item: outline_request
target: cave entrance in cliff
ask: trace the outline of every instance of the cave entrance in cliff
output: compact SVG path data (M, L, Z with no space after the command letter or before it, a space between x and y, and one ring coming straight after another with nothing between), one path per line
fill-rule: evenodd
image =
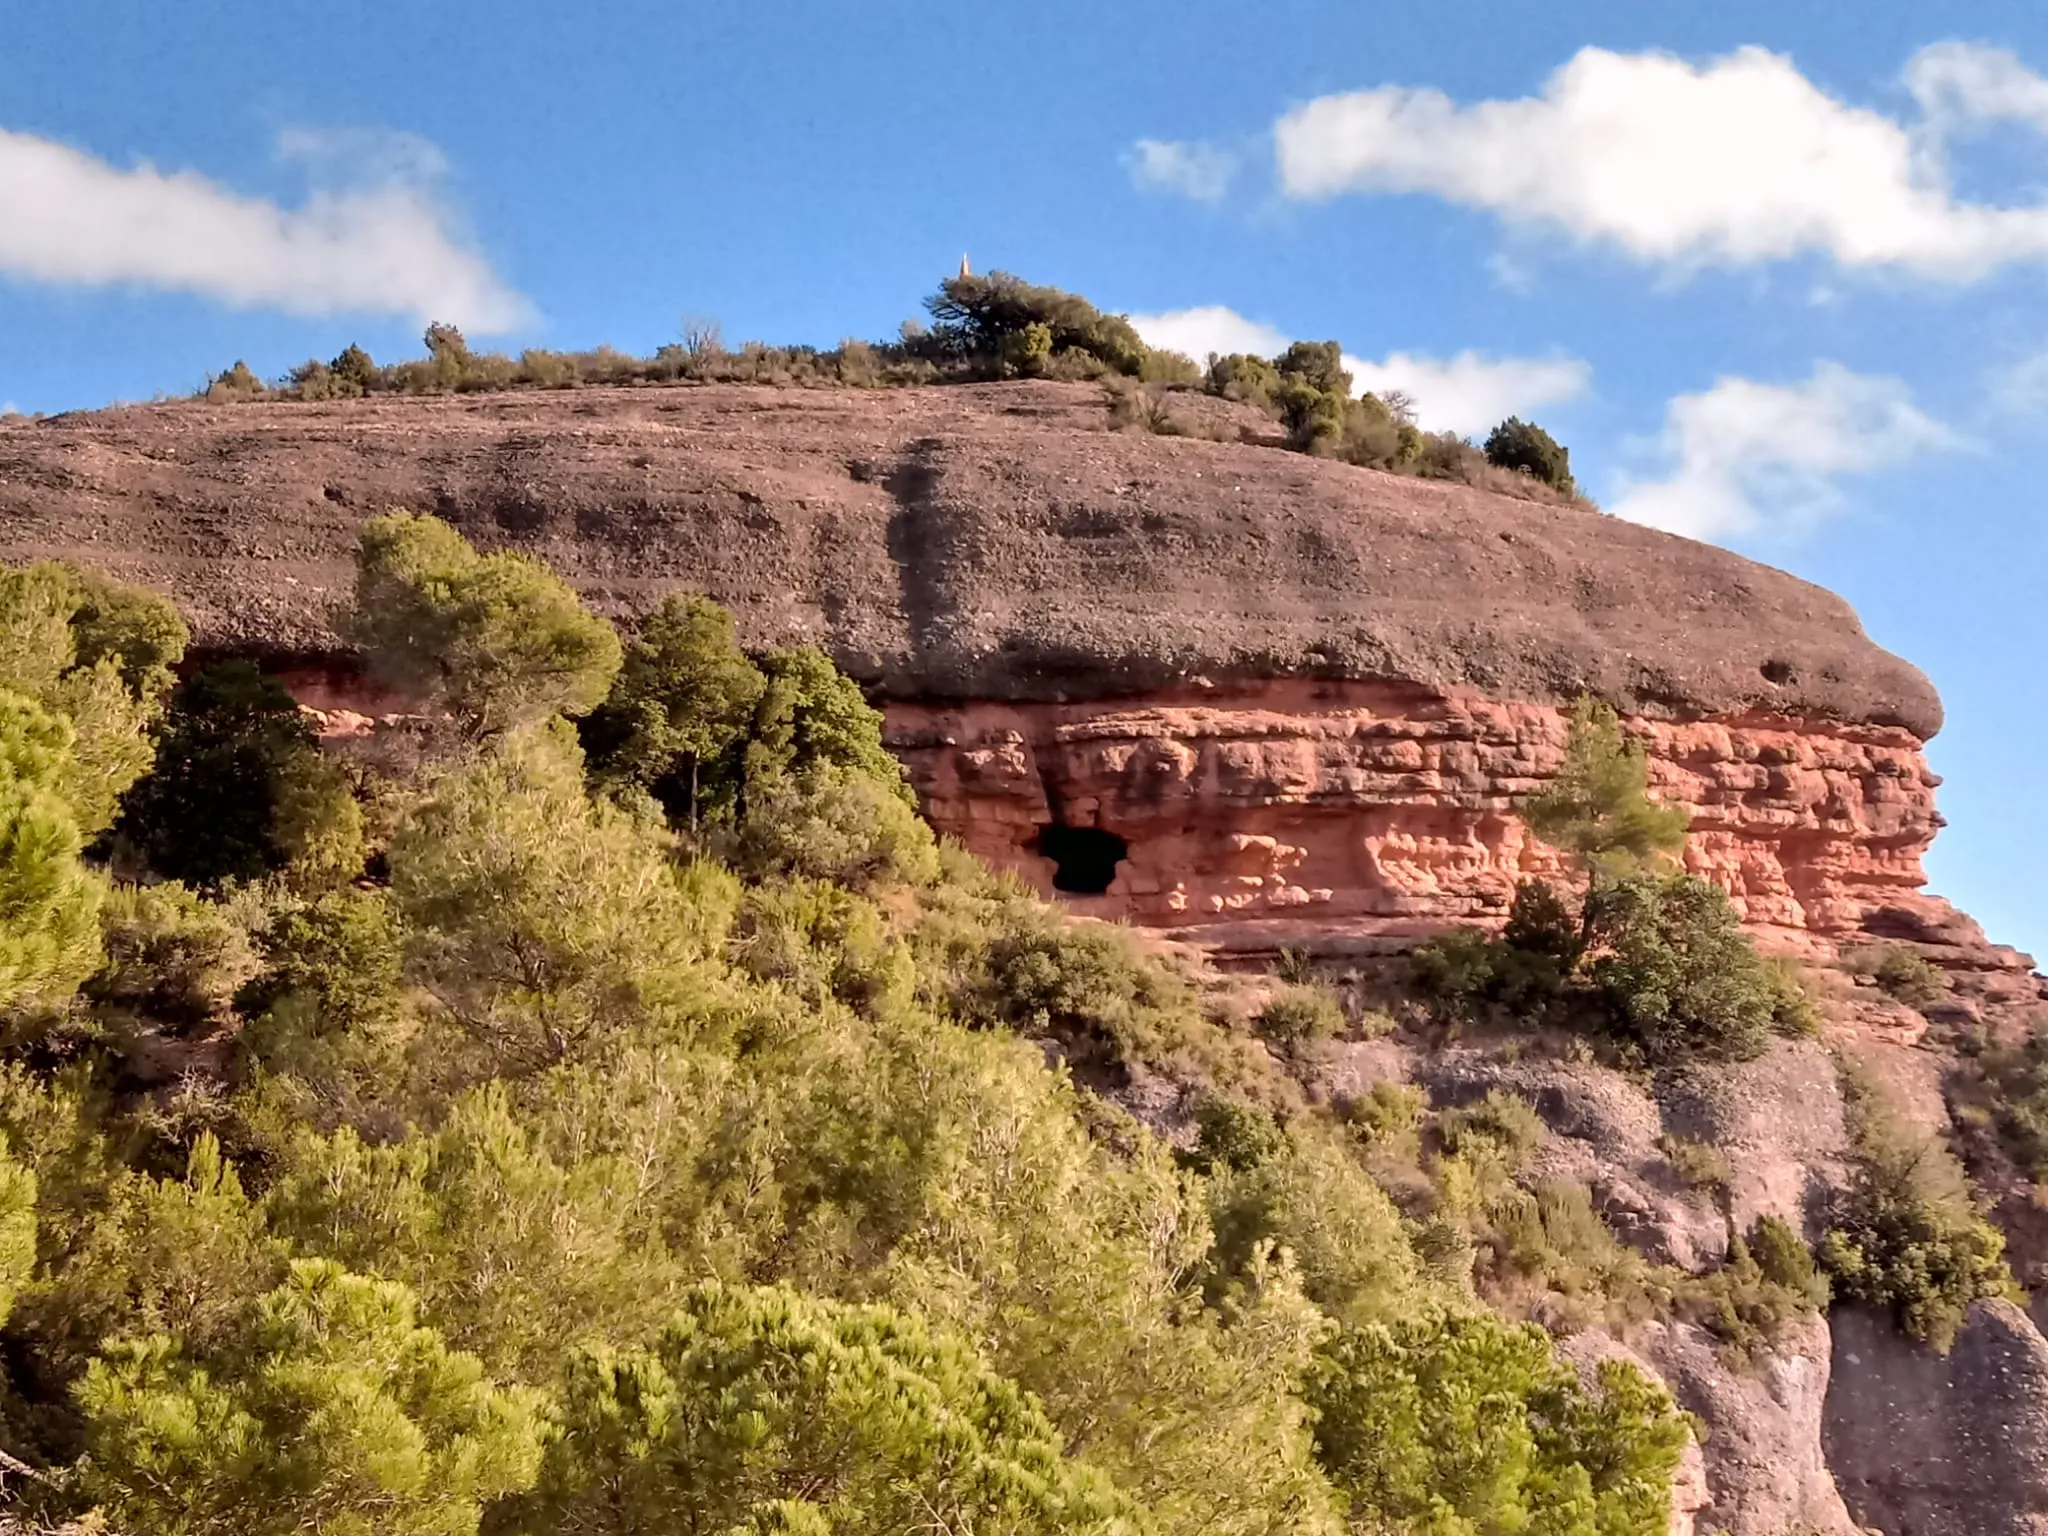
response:
M1076 895L1100 895L1107 892L1115 877L1118 864L1129 855L1126 839L1096 828L1049 825L1041 828L1037 840L1037 852L1054 862L1053 886L1059 892Z

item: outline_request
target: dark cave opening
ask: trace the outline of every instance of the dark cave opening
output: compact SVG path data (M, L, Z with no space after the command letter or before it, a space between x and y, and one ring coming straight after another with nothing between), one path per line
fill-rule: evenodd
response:
M1060 892L1078 895L1100 895L1106 893L1115 877L1117 865L1128 856L1128 842L1123 838L1095 828L1048 825L1039 830L1037 850L1056 864L1052 885Z

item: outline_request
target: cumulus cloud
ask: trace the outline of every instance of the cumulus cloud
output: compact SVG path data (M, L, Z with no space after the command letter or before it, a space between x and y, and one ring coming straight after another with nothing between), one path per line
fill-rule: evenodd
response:
M2004 263L2048 257L2048 204L1997 205L1958 199L1948 177L1946 139L1959 125L2014 121L2048 135L2048 82L2005 51L1947 42L1915 54L1903 77L1920 110L1911 123L1845 103L1809 81L1787 57L1752 47L1700 65L1662 54L1583 49L1530 97L1460 104L1438 90L1391 86L1317 98L1282 118L1274 127L1280 182L1287 195L1312 199L1347 193L1423 193L1496 213L1517 225L1552 229L1582 243L1607 243L1639 259L1681 266L1754 263L1812 252L1852 267L1894 268L1956 281L1978 277Z
M1148 346L1181 352L1199 361L1212 352L1220 354L1247 353L1270 357L1285 349L1292 338L1275 326L1249 319L1226 306L1213 305L1152 314L1135 314L1128 317Z
M1402 391L1414 401L1419 422L1428 429L1480 433L1506 418L1581 395L1590 384L1591 367L1580 359L1491 358L1469 350L1447 359L1397 352L1377 362L1346 354L1343 361L1361 392ZM1212 352L1276 355L1294 338L1278 327L1246 317L1225 306L1207 306L1154 314L1131 315L1130 319L1148 345L1178 351L1200 360Z
M1361 389L1383 394L1390 390L1402 391L1415 401L1419 422L1432 429L1480 435L1509 416L1520 415L1582 395L1590 385L1591 366L1579 358L1491 358L1468 349L1447 360L1396 352L1380 362L1354 360L1351 370Z
M1825 361L1802 383L1776 384L1723 376L1709 390L1671 400L1658 447L1670 467L1664 478L1629 484L1611 511L1618 516L1696 538L1712 539L1809 524L1839 506L1839 478L1889 468L1921 453L1961 446L1956 433L1915 406L1908 388L1898 379L1860 374Z
M1124 158L1134 183L1142 189L1170 192L1200 201L1216 202L1226 194L1238 166L1235 154L1210 144L1139 139Z
M380 313L453 321L480 332L509 330L527 318L527 306L459 236L434 183L444 166L426 141L395 135L338 135L303 130L283 136L279 153L313 171L315 189L294 209L229 190L191 171L161 171L147 164L122 169L58 142L0 129L0 274L27 281L78 286L128 285L196 294L240 307L277 309L295 314Z

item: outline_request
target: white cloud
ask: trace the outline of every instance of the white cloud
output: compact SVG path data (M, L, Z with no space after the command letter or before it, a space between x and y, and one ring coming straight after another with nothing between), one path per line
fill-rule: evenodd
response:
M503 284L483 257L460 240L432 183L443 167L431 145L405 136L357 135L352 158L350 136L301 130L283 137L279 153L319 172L312 192L296 209L235 193L191 171L162 172L144 163L125 170L53 141L0 129L0 275L37 282L83 286L124 284L203 295L229 304L309 315L361 312L450 320L481 332L509 330L528 317L526 302Z
M1349 361L1359 388L1382 394L1391 389L1404 392L1415 401L1419 422L1432 429L1480 435L1509 416L1519 415L1584 394L1591 381L1591 366L1581 359L1490 358L1468 349L1447 360L1404 353L1392 353L1383 362Z
M1590 385L1591 367L1580 359L1489 358L1469 349L1448 360L1397 352L1377 362L1346 354L1343 361L1360 391L1402 390L1415 402L1419 422L1426 428L1471 433L1484 431L1502 419L1577 396ZM1128 317L1148 345L1179 351L1201 361L1210 353L1249 353L1270 357L1282 351L1294 337L1278 327L1251 319L1221 305Z
M2048 80L2028 69L2009 51L1959 42L1946 42L1925 47L1910 60L1902 78L1923 110L1929 129L1944 131L1975 123L2002 121L2020 123L2048 133Z
M1629 484L1611 510L1615 515L1696 538L1709 539L1757 532L1769 524L1801 526L1831 512L1839 504L1838 478L1895 466L1923 452L1962 446L1957 434L1916 407L1906 386L1898 379L1860 374L1824 361L1804 383L1774 384L1723 376L1709 390L1671 400L1659 445L1671 468L1664 479Z
M15 402L10 400L0 404L0 418L18 416L23 414Z
M1783 56L1753 46L1698 66L1668 55L1584 49L1555 73L1537 96L1461 104L1437 90L1390 86L1316 99L1280 119L1275 128L1280 181L1289 196L1318 199L1349 192L1426 194L1496 213L1517 225L1551 229L1582 243L1609 243L1639 259L1681 266L1753 263L1817 251L1847 266L1890 267L1961 281L2005 263L2048 256L2048 204L2002 206L1957 200L1949 183L1942 130L1967 121L2014 120L2048 134L2048 82L2002 51L1949 42L1921 51L1907 66L1905 81L1921 106L1918 122L1904 123L1827 95Z
M1201 362L1211 352L1220 354L1247 353L1270 357L1285 349L1293 338L1275 326L1250 319L1225 306L1213 305L1153 314L1135 314L1128 317L1148 346L1181 352Z
M1171 192L1199 201L1217 202L1226 194L1238 166L1235 154L1210 144L1139 139L1124 158L1134 183L1141 188Z

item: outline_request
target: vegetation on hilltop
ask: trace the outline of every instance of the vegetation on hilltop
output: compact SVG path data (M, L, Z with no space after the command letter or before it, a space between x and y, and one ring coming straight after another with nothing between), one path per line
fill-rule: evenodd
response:
M115 1533L864 1531L935 1525L1017 1533L1660 1532L1687 1424L1660 1387L1622 1365L1584 1382L1553 1357L1545 1334L1487 1311L1446 1225L1409 1216L1381 1184L1357 1129L1305 1104L1287 1063L1352 1021L1310 985L1273 1001L1258 1039L1212 1016L1186 980L1119 930L1079 925L931 838L858 690L814 650L748 655L710 604L673 600L624 645L539 563L479 555L434 520L392 515L364 530L353 628L373 668L438 702L406 754L325 756L269 682L231 663L171 683L182 634L161 602L52 567L0 582L0 634L35 634L0 674L0 972L9 986L0 1052L0 1444L34 1471L6 1491L34 1519L86 1518ZM1176 1081L1197 1106L1194 1142L1177 1149L1096 1093L1146 1073ZM1444 1127L1464 1159L1517 1123L1507 1112Z
M1396 392L1358 394L1336 341L1295 341L1272 359L1245 354L1212 355L1204 362L1146 344L1125 316L1104 313L1079 296L999 272L948 278L924 303L931 322L911 321L890 341L847 340L831 349L750 342L728 349L716 325L690 321L681 340L640 359L606 346L579 353L529 349L517 357L473 350L457 328L441 323L427 327L424 357L380 366L354 344L330 361L310 360L268 384L240 361L214 378L205 394L217 400L336 400L366 396L713 382L866 388L1018 378L1103 382L1112 425L1173 436L1215 434L1175 409L1175 398L1196 391L1245 404L1273 418L1279 430L1274 440L1296 450L1398 473L1454 480L1540 500L1578 500L1567 451L1540 427L1510 417L1479 447L1458 434L1419 430L1410 401Z

